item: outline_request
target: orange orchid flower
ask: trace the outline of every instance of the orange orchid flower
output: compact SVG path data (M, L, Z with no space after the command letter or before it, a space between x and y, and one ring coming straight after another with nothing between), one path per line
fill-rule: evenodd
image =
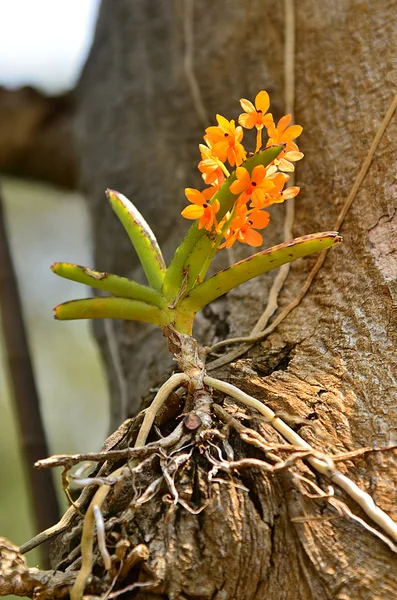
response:
M280 171L287 172L293 172L295 169L293 162L295 162L302 159L304 155L302 152L296 151L288 151L283 154L282 152L281 156L275 159L275 163L278 167Z
M212 126L206 129L206 134L204 138L211 150L212 155L218 158L222 163L228 160L231 166L235 165L239 166L246 158L246 152L241 142L243 135L243 129L239 126L236 127L234 120L229 121L217 113L216 118L219 126Z
M275 123L271 123L267 130L269 137L268 141L267 146L283 144L286 144L287 148L292 145L292 140L300 136L303 130L303 128L299 125L293 125L289 126L292 116L289 114L282 117L279 121L276 128Z
M262 90L255 96L255 107L249 100L242 98L240 101L241 106L245 112L241 114L238 119L239 124L245 128L252 129L254 126L258 129L262 129L264 126L269 127L273 121L272 113L266 113L270 105L270 99L268 93Z
M219 159L213 156L211 149L203 144L199 144L200 154L201 152L202 160L198 164L198 168L202 174L203 179L206 184L211 185L215 184L218 185L222 183L225 179L224 172L222 166L223 166Z
M278 170L286 173L293 172L295 169L294 162L301 160L305 156L301 151L300 153L298 146L294 142L290 142L287 146L274 161L274 165L278 166Z
M192 220L199 219L198 228L202 229L203 227L210 232L214 224L217 228L217 224L215 215L219 211L220 205L218 200L214 200L213 204L209 204L204 194L197 189L189 188L185 188L185 195L192 204L186 207L181 213L182 216Z
M218 248L230 248L236 240L254 247L260 246L263 242L263 236L255 229L262 229L266 227L271 219L268 212L261 210L248 211L246 205L244 204L236 211L236 215L232 220L229 231L225 235L226 241Z
M273 117L271 113L266 113L270 105L270 101L268 93L262 89L255 97L255 106L248 100L243 98L239 100L242 108L245 112L239 115L238 121L241 126L247 129L252 129L254 126L257 130L256 151L257 153L260 149L262 144L262 131L263 127L269 128L273 121Z
M274 184L271 180L267 178L266 169L263 165L258 165L253 170L251 176L245 167L238 167L236 170L237 181L233 182L230 187L230 191L234 194L240 194L238 198L236 206L237 208L243 204L246 204L251 198L255 206L265 206L265 203L268 193L276 189Z
M280 171L287 172L292 172L296 169L292 163L302 159L304 155L300 152L298 147L292 140L300 136L303 130L302 126L296 125L289 126L291 119L291 115L289 114L280 119L276 127L274 123L267 128L269 138L267 146L281 144L286 144L284 149L274 162Z
M199 144L201 156L198 168L207 187L201 191L191 188L186 188L185 193L191 205L184 208L181 214L187 219L198 220L198 228L216 232L224 241L217 249L225 247L229 248L237 241L253 246L259 246L263 243L262 235L256 230L265 228L269 222L269 214L263 209L275 203L281 203L296 196L301 191L297 185L284 189L286 183L290 178L288 173L294 171L294 163L304 157L294 140L302 134L302 127L298 125L291 125L291 115L285 115L275 124L271 113L267 112L270 106L269 94L263 90L256 95L254 103L244 98L239 100L244 113L240 114L237 127L234 120L229 120L219 114L216 115L217 125L206 128L204 138L205 144ZM243 128L257 130L256 153L262 148L262 131L266 128L269 138L266 146L283 145L282 151L272 163L266 167L262 165L255 166L251 173L240 164L247 158L247 153L242 143L244 133ZM235 180L230 184L229 191L237 196L234 205L218 223L216 216L220 209L220 202L215 195L230 174L225 164L226 160L235 170Z
M282 199L277 202L282 202L286 200L291 199L298 195L300 191L300 187L298 186L292 186L287 188L281 193Z
M258 204L252 201L252 206L255 208L261 208L269 206L275 203L281 203L296 196L300 190L300 186L293 186L283 189L290 176L280 171L273 165L267 169L267 177L271 180L275 187L268 193L265 204Z

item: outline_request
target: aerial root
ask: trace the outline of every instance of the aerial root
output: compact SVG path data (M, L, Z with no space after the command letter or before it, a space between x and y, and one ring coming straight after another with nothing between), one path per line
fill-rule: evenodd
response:
M265 458L236 458L232 447L223 431L203 424L197 429L191 430L182 422L167 436L145 445L157 413L173 390L182 385L188 388L192 386L191 378L182 372L171 376L158 391L151 405L146 411L133 448L118 449L106 452L68 456L60 455L39 461L38 468L61 466L65 469L64 480L70 467L88 462L103 465L98 473L84 477L83 467L73 476L74 482L84 488L82 494L88 493L88 503L83 520L77 527L82 539L79 550L74 547L66 560L66 572L55 571L59 584L53 597L62 597L68 593L64 583L69 582L71 600L81 600L88 589L95 596L97 591L102 598L114 598L128 590L156 585L158 577L147 566L151 553L145 544L131 546L126 527L134 518L139 507L153 499L160 492L168 491L163 497L173 511L178 504L194 515L203 511L210 502L210 490L215 481L247 489L239 481L239 472L254 468L269 474L288 470L296 487L303 496L327 502L335 511L330 517L316 516L293 517L292 521L345 518L355 521L382 541L393 551L397 552L397 526L386 513L376 506L372 498L350 479L335 469L336 462L356 459L372 451L390 451L394 448L376 449L365 448L344 454L328 455L313 448L267 406L231 384L204 375L202 381L207 388L220 391L260 413L269 425L283 437L288 443L270 442L256 431L246 427L218 404L212 404L212 413L229 428L235 429L244 443L253 446L262 452ZM181 475L191 459L196 446L209 463L208 495L199 507L191 506L182 492ZM342 500L335 497L334 486L339 487L358 504L381 531L354 514ZM137 562L143 563L143 579L120 590L120 585ZM302 461L324 477L325 481L322 487L301 473L299 465ZM131 499L126 508L116 510L118 499L127 493ZM92 575L94 563L106 571L100 579ZM123 465L115 470L113 465L121 460ZM81 510L80 498L75 504ZM93 494L92 490L95 485L98 490Z
M247 406L254 408L265 417L269 424L289 442L296 445L298 450L307 452L306 460L316 471L337 485L359 505L371 520L379 526L392 540L388 545L397 553L397 524L383 511L377 506L371 496L362 490L349 478L336 470L332 456L318 451L312 447L282 420L267 406L231 384L206 376L203 381L208 385L227 394Z

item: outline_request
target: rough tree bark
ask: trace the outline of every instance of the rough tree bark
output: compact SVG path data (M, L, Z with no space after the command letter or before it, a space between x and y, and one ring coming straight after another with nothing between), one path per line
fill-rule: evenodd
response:
M300 434L320 449L345 451L368 445L381 446L396 442L396 385L395 326L397 226L395 162L397 117L389 125L364 182L343 225L344 244L330 254L306 297L270 337L241 359L216 373L269 404L275 410L315 421L319 429L299 425ZM97 268L140 278L132 252L103 196L107 186L121 191L134 201L154 228L168 259L186 226L178 214L184 203L183 187L200 185L196 169L204 112L196 109L184 67L186 48L186 18L191 3L187 1L103 0L94 44L79 87L78 133L84 186L92 212ZM157 560L164 559L163 593L138 598L264 599L368 599L397 597L397 556L357 524L341 518L292 523L291 516L332 516L324 501L309 499L297 491L286 476L268 476L252 471L243 481L250 492L215 484L211 506L196 517L180 508L166 528L161 518L154 524L142 517L141 532L133 535L136 544L146 536ZM296 174L301 188L294 227L295 236L332 227L395 91L396 32L392 1L338 0L331 3L303 0L296 4L296 121L306 129L300 145L306 155ZM194 4L194 68L205 110L212 124L216 112L236 117L239 97L252 98L260 88L271 93L273 114L283 115L283 76L284 20L283 3L258 0L230 0L220 3L203 0ZM128 322L116 323L111 330L98 321L95 326L112 385L114 423L135 412L150 388L164 381L173 366L161 335L150 327ZM203 344L235 334L248 333L263 309L274 275L268 274L219 300L199 318L196 335ZM373 496L376 502L396 520L396 455L376 453L344 466L351 477ZM315 259L309 258L294 263L280 299L281 307L293 299ZM269 246L281 240L282 210L276 207L265 239ZM161 511L161 500L145 512L146 518ZM112 335L117 342L119 357L110 351ZM121 373L114 370L115 360L121 364Z
M261 0L193 1L103 0L92 51L79 86L77 128L84 188L91 208L96 247L96 268L140 279L136 260L105 200L104 189L109 186L129 196L152 225L168 259L187 224L178 215L184 203L183 187L200 185L196 165L205 112L212 123L216 111L229 116L238 114L237 100L265 88L271 93L273 114L283 115L284 4ZM396 182L393 159L396 146L396 116L381 141L369 171L343 224L344 245L330 253L306 297L273 334L242 358L216 373L279 411L307 420L295 425L301 436L323 451L343 452L365 446L386 446L396 442L396 329L393 313L397 293ZM203 463L196 457L182 475L196 492L197 505L207 500L209 506L197 516L179 506L169 509L160 495L139 509L126 528L132 544L148 544L148 565L161 583L152 593L139 592L136 598L221 600L306 599L371 600L397 598L397 555L356 522L338 516L322 499L310 498L293 484L289 471L269 476L251 468L229 485L214 482L209 495ZM296 121L306 128L300 145L306 156L296 175L301 188L294 227L294 235L331 229L395 91L396 36L392 1L338 0L331 3L303 0L296 4ZM110 326L97 322L95 328L112 384L114 425L137 410L143 398L169 375L173 366L161 334L149 327L123 321ZM196 335L201 343L249 332L265 305L274 275L270 274L248 284L215 303L198 318ZM397 520L395 453L373 453L340 467ZM194 68L204 106L199 108L189 86L186 68L186 19L194 6ZM297 293L315 258L295 262L279 300L285 306ZM255 414L229 402L226 408L246 425L258 430L267 439L279 439ZM265 238L269 246L281 240L283 210L276 208ZM246 456L248 451L235 432L229 440L237 457ZM58 559L68 552L71 534L59 538L56 550ZM302 472L322 486L327 484L302 465ZM357 506L342 498L358 515Z

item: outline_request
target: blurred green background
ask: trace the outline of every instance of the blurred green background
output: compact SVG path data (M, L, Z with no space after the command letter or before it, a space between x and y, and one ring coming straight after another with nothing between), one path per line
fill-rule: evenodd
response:
M49 269L50 264L58 259L92 266L89 222L83 199L77 194L67 193L36 183L2 177L2 186L12 254L17 274L34 366L51 453L70 453L94 451L100 448L107 433L108 423L108 405L107 390L99 355L90 331L90 324L85 321L65 323L56 322L53 318L52 308L59 302L86 295L89 289L56 277ZM4 354L0 343L0 478L1 484L0 505L0 534L19 544L34 535L31 525L23 471L20 458L18 428L14 417ZM60 471L56 470L56 480L60 482ZM88 426L89 422L97 424Z
M99 450L107 434L109 419L107 386L98 352L88 322L59 323L53 320L52 309L59 302L89 294L89 289L56 277L48 268L51 263L60 260L92 266L92 248L89 221L83 198L78 194L65 191L39 183L4 176L0 172L0 178L13 259L17 274L44 420L51 453L72 453ZM91 43L100 0L0 0L0 85L12 90L29 84L47 93L56 94L72 89L77 81ZM0 534L17 544L25 542L36 533L32 528L27 491L20 453L20 438L12 403L0 324ZM30 565L35 565L39 555L33 551L28 557ZM60 469L55 474L60 496Z

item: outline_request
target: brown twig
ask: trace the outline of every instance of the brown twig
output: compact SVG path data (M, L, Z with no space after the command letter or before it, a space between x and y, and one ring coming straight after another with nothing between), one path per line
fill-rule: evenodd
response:
M397 451L397 445L390 445L392 446L375 448L367 447L359 448L359 449L337 455L333 455L332 458L334 462L342 462L364 457L365 455L375 453L381 453L393 451Z
M198 118L205 128L208 126L209 119L203 100L200 88L195 74L194 65L194 0L184 0L183 5L183 22L185 49L184 58L184 69L194 107L197 114Z
M35 524L40 531L48 527L59 519L60 512L51 472L39 472L33 469L34 463L39 459L49 454L47 441L40 411L40 403L29 350L21 303L13 264L9 247L2 199L0 193L0 306L8 366L15 408L19 427L23 458L28 478ZM45 551L43 557L45 561Z
M128 448L117 450L112 450L96 453L90 453L70 455L56 455L40 460L35 463L35 467L39 469L47 469L62 466L67 468L85 461L90 461L99 463L108 462L115 462L121 459L128 458L143 458L158 451L164 444L161 442L165 439L168 444L168 437L138 448Z
M44 598L48 598L47 592L52 592L50 598L62 598L68 596L68 586L72 583L75 576L73 573L69 574L57 571L46 571L35 568L28 568L25 558L20 553L19 548L4 538L0 538L0 596L20 596L33 598L34 597L38 598L42 593Z

